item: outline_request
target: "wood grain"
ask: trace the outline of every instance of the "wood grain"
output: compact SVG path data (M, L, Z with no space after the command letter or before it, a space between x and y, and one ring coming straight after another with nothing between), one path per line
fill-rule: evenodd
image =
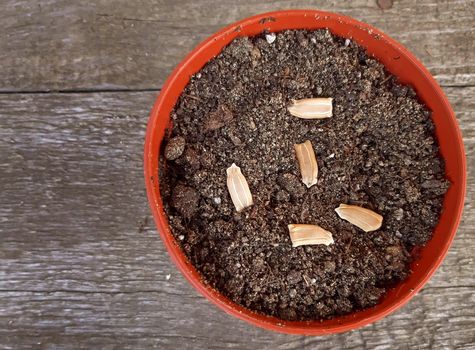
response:
M342 13L377 27L405 45L425 64L443 86L475 86L475 28L472 23L475 16L475 0L408 0L394 1L392 8L385 10L380 9L375 0L335 1L313 0L286 1L280 0L265 1L255 0L202 0L198 1L182 0L137 0L133 1L121 0L86 1L56 0L31 1L27 0L2 0L0 22L2 29L0 36L0 91L101 90L114 90L159 89L176 64L198 43L217 30L239 19L262 12L291 8L310 8Z
M317 338L280 335L252 327L225 314L213 306L192 289L172 264L156 233L145 196L142 171L142 154L145 126L156 92L55 93L45 94L0 94L0 344L0 348L81 349L101 348L220 349L247 349L250 343L255 349L406 348L475 348L475 287L473 250L474 246L475 208L472 203L475 196L475 87L444 89L453 105L463 131L469 168L469 185L464 217L453 245L444 263L423 291L401 310L374 324L350 333Z

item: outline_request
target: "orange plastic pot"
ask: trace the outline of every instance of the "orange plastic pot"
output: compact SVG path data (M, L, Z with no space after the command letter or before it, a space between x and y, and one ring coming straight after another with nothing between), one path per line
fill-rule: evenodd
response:
M238 318L260 327L280 332L297 334L320 335L342 332L355 329L380 319L404 305L422 288L442 262L455 236L463 208L466 182L466 164L462 139L454 114L446 97L427 69L404 47L380 31L368 25L338 14L312 10L289 10L262 14L239 21L225 28L208 38L193 50L175 69L169 77L155 103L149 119L146 135L144 157L145 180L148 198L159 233L172 259L189 282L203 295L226 312ZM417 257L411 267L412 272L407 279L388 291L377 306L345 316L323 321L290 322L254 313L234 303L220 293L203 283L198 272L190 263L178 245L170 231L160 195L158 164L161 143L166 131L170 126L170 113L192 74L197 72L225 46L238 36L253 36L266 30L273 31L280 31L288 29L317 29L329 28L334 34L354 40L385 65L388 70L403 82L412 86L420 98L431 109L441 153L445 160L447 177L453 183L445 196L443 210L433 236L429 243L417 252Z

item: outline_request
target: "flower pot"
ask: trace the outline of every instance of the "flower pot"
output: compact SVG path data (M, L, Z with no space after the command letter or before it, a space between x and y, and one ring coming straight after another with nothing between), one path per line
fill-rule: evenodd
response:
M230 25L207 39L197 47L177 66L168 79L155 103L149 119L146 135L144 157L145 180L148 198L159 233L172 259L189 282L209 300L228 313L259 327L286 333L314 335L321 335L342 332L355 329L380 319L404 305L424 286L443 260L455 235L462 212L466 185L466 164L462 139L454 114L447 99L437 83L423 65L404 47L375 28L347 17L332 13L310 10L287 10L257 15ZM158 167L161 142L166 132L170 127L170 113L192 74L196 73L225 46L238 36L250 36L258 34L265 30L278 31L289 29L317 29L328 28L332 33L355 41L373 56L383 63L389 72L398 77L400 81L413 87L419 98L431 109L441 153L446 165L446 174L452 185L445 196L443 209L432 239L419 250L411 266L411 273L408 278L389 290L378 304L374 307L329 320L319 321L284 321L277 318L254 313L236 304L202 282L200 276L181 250L170 230L161 200Z

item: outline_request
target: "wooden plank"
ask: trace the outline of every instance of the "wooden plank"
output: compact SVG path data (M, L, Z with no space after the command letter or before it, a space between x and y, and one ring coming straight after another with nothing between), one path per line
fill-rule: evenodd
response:
M394 5L389 10L381 10L374 0L341 1L307 0L289 1L275 0L269 1L249 0L237 1L227 0L219 1L211 0L193 1L189 0L159 1L154 0L118 1L108 0L87 3L69 0L52 0L37 2L25 0L4 0L1 5L0 20L2 31L0 38L0 91L7 91L135 89L156 89L160 87L175 65L197 44L218 29L239 19L258 13L287 8L316 8L344 14L376 26L408 47L430 70L442 85L475 85L475 29L473 25L475 14L475 0L408 0L394 1Z
M191 296L194 292L180 282L169 280L169 289L184 288L186 293L180 296L164 291L125 293L100 293L56 292L48 293L28 292L2 293L2 317L6 319L1 331L1 341L4 346L19 349L33 348L58 349L109 349L122 348L145 349L250 349L306 349L387 349L472 348L475 344L473 340L475 315L467 306L475 302L473 290L469 288L427 288L403 310L377 323L351 333L321 337L307 337L277 334L254 328L241 321L234 320L202 299ZM466 304L460 304L462 298L466 300Z
M469 199L475 198L475 88L445 88L463 128L469 166L469 186L464 217L455 241L443 265L420 295L396 313L375 324L346 334L315 338L279 335L252 327L225 314L209 303L188 285L172 264L154 229L144 191L142 169L142 152L145 124L156 93L152 92L69 94L22 94L0 95L0 164L1 190L0 223L0 344L5 348L152 348L171 349L226 348L243 349L252 344L255 348L272 349L355 348L401 348L418 347L469 348L475 346L475 313L473 309L475 288L473 250L474 246L475 208Z

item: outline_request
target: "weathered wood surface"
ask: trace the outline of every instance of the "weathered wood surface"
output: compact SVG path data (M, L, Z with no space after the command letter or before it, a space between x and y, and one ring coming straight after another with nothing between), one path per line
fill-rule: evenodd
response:
M0 231L0 348L78 349L152 348L175 349L232 349L429 348L475 348L475 280L474 276L475 177L475 1L395 0L391 9L382 11L373 0L339 1L178 0L92 1L51 0L2 0L0 4ZM469 169L469 183L464 216L455 241L443 265L422 292L401 310L374 324L350 333L317 338L281 335L254 328L225 314L209 303L190 287L172 264L156 233L145 195L142 172L143 137L149 110L159 89L175 64L197 43L224 25L252 14L284 8L318 8L342 13L372 24L399 40L418 56L442 84L454 107L463 130ZM32 93L52 90L79 91L84 93ZM130 92L107 92L103 90L126 90Z
M232 0L202 0L198 1L182 0L133 0L76 1L68 0L1 0L0 15L1 32L0 37L0 91L14 91L126 89L159 89L173 67L199 42L223 26L253 14L287 8L313 8L342 13L376 26L404 44L429 68L442 85L475 85L475 0L406 0L394 1L394 5L389 10L381 10L376 4L376 0L337 1L313 0L286 1L280 0L265 1L257 0L236 1Z
M48 94L0 94L0 247L0 348L89 349L95 348L232 349L397 348L475 348L475 287L473 250L474 246L475 208L472 201L475 196L475 88L445 88L454 107L463 130L469 165L469 188L464 217L455 241L443 265L423 291L401 310L377 323L349 333L323 337L302 337L276 334L252 327L225 314L201 297L184 279L172 264L156 233L145 196L142 171L142 149L145 126L156 92L127 92Z

